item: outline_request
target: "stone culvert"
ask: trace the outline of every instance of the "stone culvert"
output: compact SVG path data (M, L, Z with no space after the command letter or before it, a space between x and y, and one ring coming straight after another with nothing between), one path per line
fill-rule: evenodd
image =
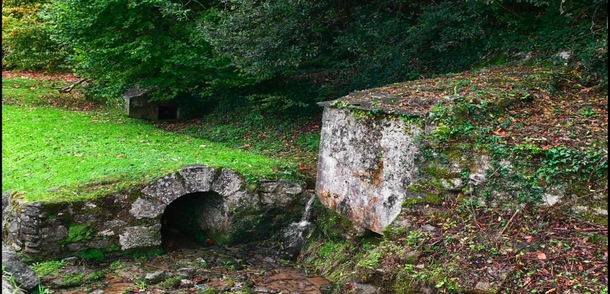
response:
M164 243L162 231L182 230L193 238L213 239L215 243L231 244L269 238L289 224L300 219L305 203L312 195L300 185L284 181L260 180L253 185L236 172L225 168L212 168L201 165L190 165L148 184L140 190L125 191L92 200L73 202L24 202L5 192L3 196L3 242L8 243L18 252L29 258L58 258L70 256L79 256L105 255L132 249L159 248Z

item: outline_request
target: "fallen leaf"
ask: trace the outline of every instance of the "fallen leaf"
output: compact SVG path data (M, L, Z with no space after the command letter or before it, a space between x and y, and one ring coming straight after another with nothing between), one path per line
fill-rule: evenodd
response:
M524 236L523 238L525 239L527 243L529 243L533 242L534 238L535 237L529 236Z
M506 131L501 128L498 128L497 130L493 132L496 135L500 136L504 136L506 135Z
M538 252L537 254L537 258L540 260L545 260L547 259L546 254L542 252Z

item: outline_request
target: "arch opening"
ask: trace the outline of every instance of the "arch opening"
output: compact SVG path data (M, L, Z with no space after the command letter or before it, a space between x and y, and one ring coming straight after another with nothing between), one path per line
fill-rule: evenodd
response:
M197 192L184 195L175 200L166 207L164 212L161 217L161 228L162 246L165 251L173 251L183 249L193 249L205 246L211 246L215 244L217 239L221 237L222 233L226 231L227 215L222 196L215 192Z

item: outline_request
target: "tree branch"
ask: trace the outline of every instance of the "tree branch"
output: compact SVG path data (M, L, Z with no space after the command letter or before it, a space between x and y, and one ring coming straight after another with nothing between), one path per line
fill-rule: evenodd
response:
M58 90L61 93L68 93L72 91L75 87L81 84L86 81L88 80L86 79L82 79L77 82L69 86L64 87Z

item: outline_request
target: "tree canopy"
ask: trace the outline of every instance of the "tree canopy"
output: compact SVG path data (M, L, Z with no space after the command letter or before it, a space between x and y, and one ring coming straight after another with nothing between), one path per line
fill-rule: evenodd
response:
M582 85L607 85L607 0L453 0L431 1L384 0L368 1L324 0L309 1L297 0L218 0L214 1L180 0L41 0L21 1L13 0L3 4L3 16L11 16L13 23L24 19L15 15L15 7L29 7L36 2L35 16L42 29L30 35L16 24L3 31L3 65L28 68L16 57L33 44L48 55L37 55L39 59L49 59L48 52L57 52L57 60L82 76L94 81L89 91L104 99L116 98L129 87L152 88L154 99L172 99L188 96L198 99L230 95L245 97L273 108L284 106L304 107L318 101L335 98L351 91L426 76L509 62L518 59L533 63L566 64L579 72ZM45 38L34 38L43 31Z

